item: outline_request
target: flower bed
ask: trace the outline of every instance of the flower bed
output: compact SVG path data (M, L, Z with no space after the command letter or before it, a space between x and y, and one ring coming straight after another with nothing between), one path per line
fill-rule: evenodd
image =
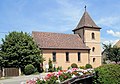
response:
M84 69L73 68L71 69L70 69L66 71L60 71L47 74L44 78L34 78L32 79L27 81L26 84L57 84L62 83L62 84L74 81L77 79L79 79L79 80L84 78L92 76L94 74L94 70L92 69L88 69L84 70Z

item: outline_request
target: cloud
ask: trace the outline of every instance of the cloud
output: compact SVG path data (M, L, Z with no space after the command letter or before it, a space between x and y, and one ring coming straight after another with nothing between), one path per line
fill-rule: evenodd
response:
M120 17L114 16L112 17L104 17L98 20L100 21L97 21L97 24L100 25L111 27L116 24L120 21Z
M120 30L119 32L115 32L112 30L107 30L107 33L115 37L120 37Z
M114 45L120 40L118 39L116 40L105 40L101 43L107 44L111 44L110 43L113 45Z
M105 45L112 44L113 47L119 40L119 39L114 40L103 38L101 38L101 50L103 51L103 45L102 44L107 44Z

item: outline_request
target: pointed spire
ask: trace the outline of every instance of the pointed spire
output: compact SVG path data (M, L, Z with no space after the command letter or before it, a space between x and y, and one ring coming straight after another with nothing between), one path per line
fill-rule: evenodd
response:
M86 10L86 6L84 7L85 9L85 11L82 17L77 26L73 31L84 27L93 28L99 28L99 29L101 28L97 26L90 16Z

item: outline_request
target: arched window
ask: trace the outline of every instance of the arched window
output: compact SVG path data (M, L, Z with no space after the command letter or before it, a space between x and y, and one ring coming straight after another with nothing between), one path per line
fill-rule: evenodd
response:
M93 62L95 62L95 58L93 58Z
M92 50L93 53L95 51L95 47L93 47Z
M95 40L95 34L93 33L91 35L93 40L94 38Z

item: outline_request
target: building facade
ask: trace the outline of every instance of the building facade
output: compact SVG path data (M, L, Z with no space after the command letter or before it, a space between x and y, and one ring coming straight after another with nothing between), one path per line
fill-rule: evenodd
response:
M34 40L37 44L41 50L44 58L45 58L44 64L43 62L44 68L48 64L49 58L52 60L55 67L62 66L62 67L64 70L68 68L72 63L76 63L79 66L85 66L86 64L90 64L94 67L97 67L101 65L101 54L100 37L100 30L101 28L97 26L90 16L89 15L87 11L85 11L76 28L73 30L74 34L64 34L60 33L42 32L37 32L33 31L32 34Z

